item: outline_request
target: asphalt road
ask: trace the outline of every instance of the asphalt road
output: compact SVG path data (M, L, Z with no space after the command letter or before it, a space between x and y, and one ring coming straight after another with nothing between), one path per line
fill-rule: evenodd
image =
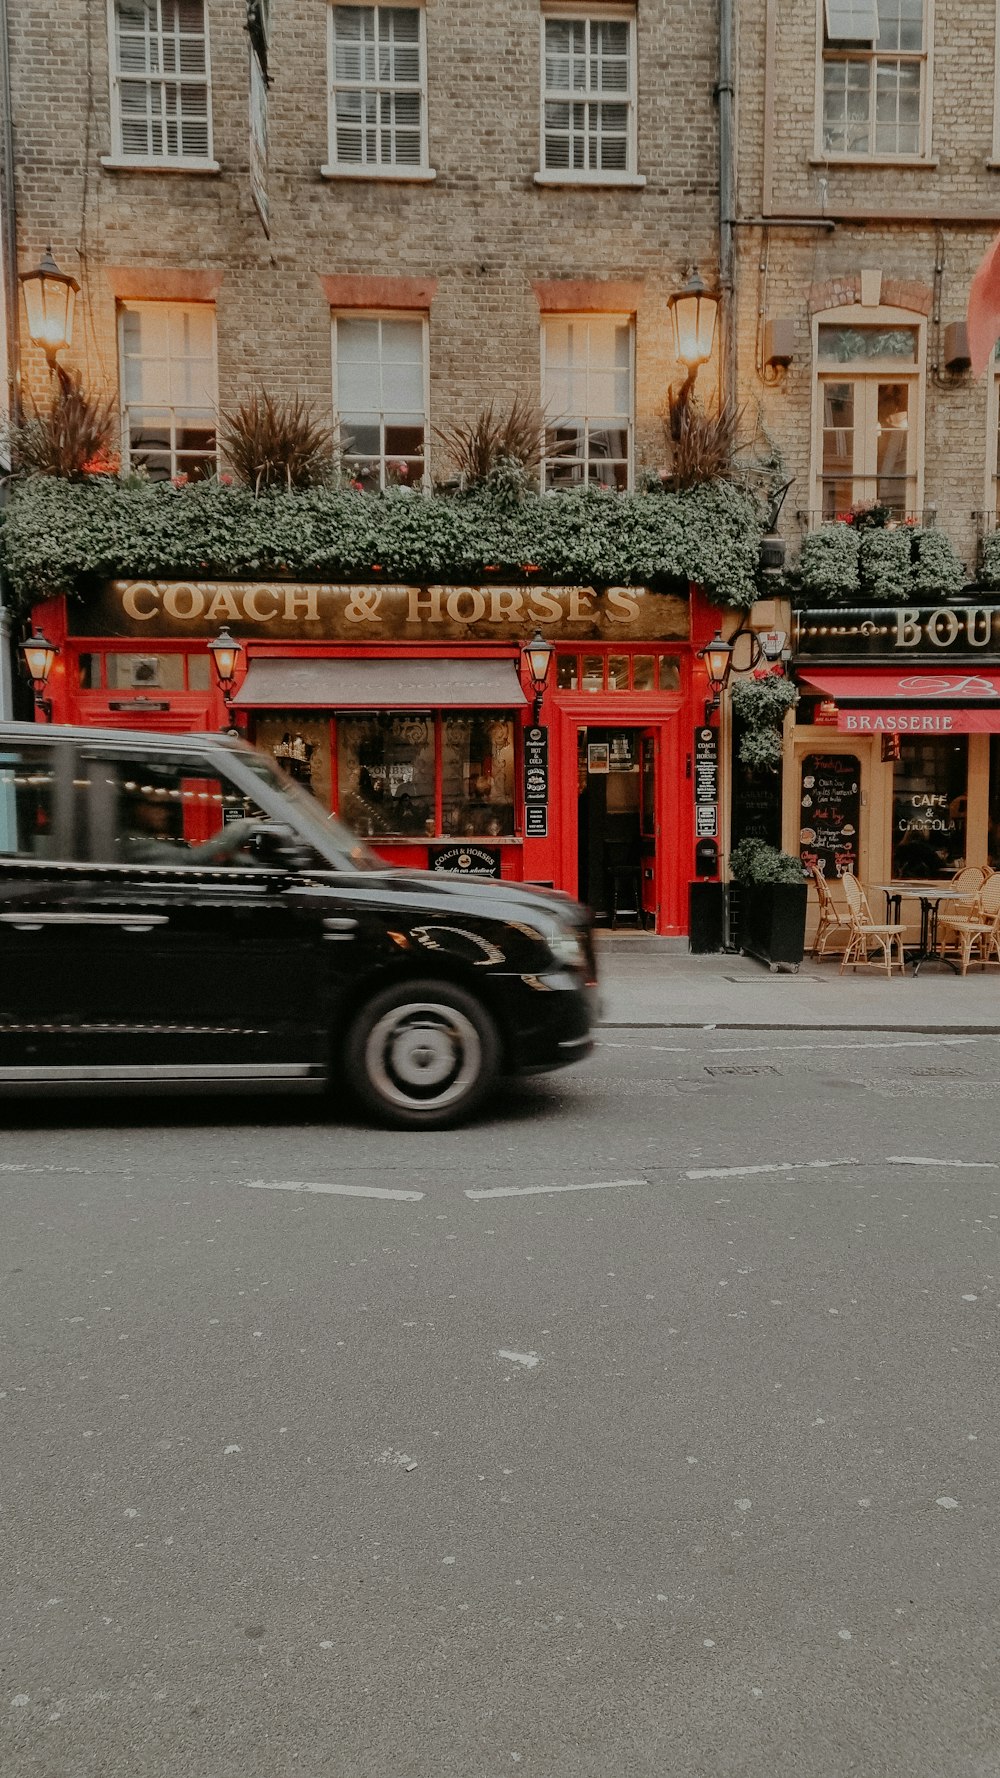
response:
M571 1073L510 1092L487 1122L447 1136L403 1136L328 1124L298 1103L7 1107L0 1114L0 1245L3 1375L0 1393L0 1769L6 1778L501 1778L835 1778L991 1778L1000 1773L996 1249L1000 1212L996 1037L605 1030L595 1058ZM288 1190L291 1181L351 1190Z

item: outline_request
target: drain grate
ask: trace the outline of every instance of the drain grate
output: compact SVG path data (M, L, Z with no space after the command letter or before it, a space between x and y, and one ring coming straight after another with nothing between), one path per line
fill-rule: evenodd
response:
M713 1077L722 1076L745 1076L778 1075L782 1072L781 1067L774 1065L766 1064L762 1065L741 1065L713 1066L705 1065L707 1073Z

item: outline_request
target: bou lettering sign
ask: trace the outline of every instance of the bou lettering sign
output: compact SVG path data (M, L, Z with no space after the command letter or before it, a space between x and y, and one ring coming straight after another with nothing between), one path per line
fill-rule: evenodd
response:
M842 661L897 662L903 660L971 660L1000 659L1000 604L950 604L937 606L806 610L796 614L793 650L797 661Z

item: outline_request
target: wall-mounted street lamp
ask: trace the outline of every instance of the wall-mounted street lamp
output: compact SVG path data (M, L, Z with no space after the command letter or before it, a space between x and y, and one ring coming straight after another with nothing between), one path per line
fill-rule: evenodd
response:
M80 285L74 277L60 270L53 258L50 245L34 271L18 274L24 295L29 335L32 341L44 351L51 373L56 373L64 387L69 381L68 373L57 363L58 353L72 344L75 301Z
M52 704L45 694L52 666L59 651L58 646L48 640L40 630L34 630L20 645L22 659L33 686L35 707L49 723L52 718Z
M222 626L218 635L207 643L213 662L218 684L224 698L228 713L235 685L239 664L244 652L243 645L236 639L231 636L228 626Z
M555 651L554 645L537 630L534 637L522 647L522 653L527 664L534 698L533 723L539 725L542 703Z
M720 707L722 693L727 683L732 666L733 644L722 637L719 631L705 647L698 651L699 657L705 662L710 695L706 700L704 710L705 725L710 726L712 716Z
M682 291L670 295L668 302L673 328L675 357L687 366L687 375L679 399L685 402L692 393L699 368L712 357L719 311L719 296L707 289L696 268L692 267Z

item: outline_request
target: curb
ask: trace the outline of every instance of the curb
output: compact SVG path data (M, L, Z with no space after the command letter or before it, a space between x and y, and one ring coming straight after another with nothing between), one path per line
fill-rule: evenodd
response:
M849 1032L857 1034L901 1037L899 1026L860 1026L856 1023L840 1024L825 1021L821 1024L778 1022L739 1022L730 1020L706 1021L629 1021L601 1020L592 1029L639 1030L675 1030L698 1031L733 1030L737 1031ZM907 1032L916 1034L946 1036L952 1035L991 1036L1000 1041L1000 1026L912 1024L906 1027Z

